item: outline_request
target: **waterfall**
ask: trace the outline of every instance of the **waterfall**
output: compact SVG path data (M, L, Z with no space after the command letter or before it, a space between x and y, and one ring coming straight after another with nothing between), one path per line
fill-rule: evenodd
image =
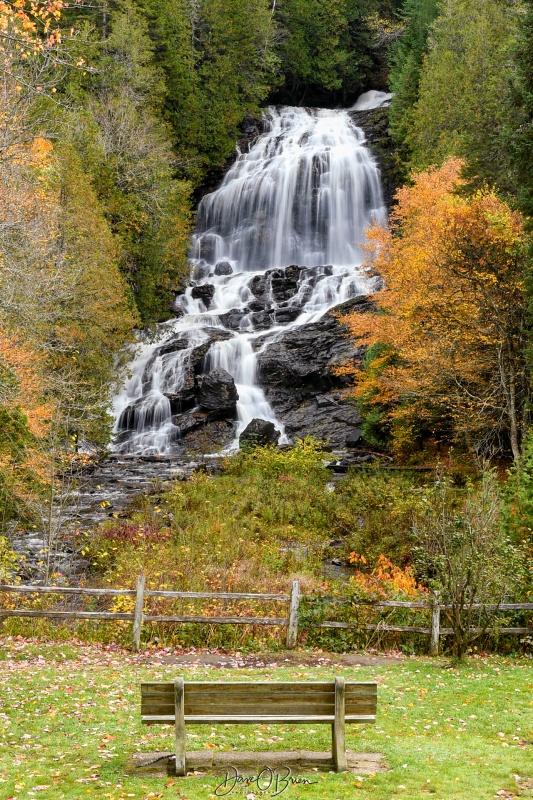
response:
M219 189L204 197L198 208L197 227L190 245L191 281L185 292L176 298L174 308L177 318L159 325L155 341L141 343L130 367L131 376L115 400L117 450L122 453L169 454L179 447L180 439L193 413L198 412L198 376L223 369L233 377L238 394L234 440L254 417L273 422L284 437L284 430L257 381L257 354L290 329L320 318L327 310L355 296L373 291L373 280L361 268L365 228L373 218L385 219L379 171L360 131L344 110L270 108L265 114L265 132L246 153L240 153Z

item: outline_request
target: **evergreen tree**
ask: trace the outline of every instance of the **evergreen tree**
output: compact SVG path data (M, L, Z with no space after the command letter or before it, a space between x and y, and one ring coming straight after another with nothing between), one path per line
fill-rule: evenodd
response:
M355 94L363 89L372 61L372 33L369 21L370 11L377 11L378 5L372 0L283 0L279 5L279 17L283 35L280 51L287 90L294 100L303 102L308 92L337 93L341 91L344 100L348 94Z
M164 71L166 84L165 113L172 126L175 146L179 155L178 165L180 174L199 184L210 167L221 166L234 150L240 124L247 113L259 113L260 106L278 80L279 62L274 50L276 27L268 0L199 0L193 3L181 0L137 0L149 21L151 37L157 48L156 54L157 62Z
M431 31L429 51L425 58L420 84L420 96L415 108L406 141L412 149L412 165L417 169L441 163L447 156L456 155L465 158L470 176L507 188L508 180L506 157L501 144L502 131L508 123L511 110L507 102L513 68L511 56L520 17L520 7L512 0L480 0L474 4L467 0L447 0Z
M409 157L406 139L412 120L413 110L418 99L420 80L424 56L427 51L427 43L430 27L438 14L438 0L405 0L399 15L405 25L405 31L402 37L392 46L389 57L391 67L389 79L390 89L394 94L389 114L391 133L397 147L397 160L403 164L405 170Z
M178 162L172 144L172 128L161 116L166 94L165 74L155 63L155 45L150 38L147 21L130 0L124 0L111 14L107 22L108 36L104 41L97 72L89 75L70 89L81 107L71 122L71 137L82 157L85 170L92 175L97 194L120 244L122 269L133 291L143 322L166 318L171 297L170 289L178 284L186 272L186 254L190 224L190 185L175 178Z
M525 4L524 13L520 23L514 55L514 62L516 68L512 94L510 98L511 104L510 124L507 129L503 145L509 155L513 179L517 192L518 204L526 219L527 225L531 227L533 219L533 0L524 0Z
M516 542L526 539L533 543L533 436L530 431L526 440L524 456L522 461L511 468L505 490L505 513L504 517L506 530Z
M72 147L62 146L56 159L60 180L59 202L57 212L58 235L56 239L55 264L70 289L50 320L48 338L48 363L55 377L52 391L58 402L58 409L69 436L87 440L104 447L110 435L111 419L108 413L110 393L119 371L117 360L121 350L131 336L134 326L138 321L126 283L120 271L120 243L113 235L88 176L83 171L79 157Z

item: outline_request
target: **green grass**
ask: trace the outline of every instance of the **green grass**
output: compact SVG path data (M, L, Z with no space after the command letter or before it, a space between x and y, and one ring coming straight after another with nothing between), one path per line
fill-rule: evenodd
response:
M376 679L379 683L378 724L363 728L348 726L347 744L350 751L383 753L390 771L369 776L319 774L319 785L290 787L282 797L333 800L362 797L386 800L396 797L443 800L488 800L504 789L512 796L532 797L526 781L533 778L533 671L530 659L474 658L459 669L443 669L443 661L418 658L404 659L395 664L368 668L335 667L333 655L331 667L293 666L235 670L198 667L179 672L185 677L206 680L274 680L321 679L341 673L348 679ZM130 755L135 752L173 751L173 730L166 727L143 728L140 724L139 682L143 679L169 679L179 674L176 667L153 663L119 649L11 639L2 641L0 708L0 800L11 798L74 799L94 797L143 799L152 797L210 800L218 779L211 774L178 779L161 779L124 775ZM280 729L273 726L219 726L215 728L190 728L187 747L251 750L329 749L329 727L317 726L315 734L302 727ZM521 789L514 776L522 776ZM232 795L246 798L246 792Z

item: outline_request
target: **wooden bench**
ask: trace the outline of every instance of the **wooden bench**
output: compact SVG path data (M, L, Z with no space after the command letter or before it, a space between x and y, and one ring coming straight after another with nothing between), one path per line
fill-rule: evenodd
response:
M313 724L330 724L332 728L332 753L336 770L340 772L347 769L345 734L345 723L375 723L377 700L377 683L345 682L344 678L338 677L328 682L265 682L255 683L233 682L184 682L183 678L178 678L173 682L145 682L141 684L141 702L142 724L175 724L176 750L176 775L186 775L186 724Z

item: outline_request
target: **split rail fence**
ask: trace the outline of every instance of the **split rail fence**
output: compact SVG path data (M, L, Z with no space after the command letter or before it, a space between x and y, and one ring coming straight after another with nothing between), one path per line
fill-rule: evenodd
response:
M287 648L292 649L297 646L299 623L299 606L302 598L299 581L293 581L289 594L182 592L145 589L145 576L141 575L137 580L136 589L126 589L17 585L0 585L0 593L77 595L97 597L135 597L135 607L133 612L118 612L44 609L0 609L0 622L9 617L35 617L55 619L119 620L132 622L132 648L137 651L141 648L141 631L144 623L159 623L224 625L278 626L286 629L285 641ZM146 599L150 597L184 599L235 600L250 600L266 602L285 602L287 606L287 617L197 616L154 615L144 613ZM434 594L430 602L412 601L362 601L353 605L386 609L406 609L431 611L431 627L395 625L384 623L362 625L364 629L385 632L429 634L429 651L431 655L439 655L440 636L453 635L453 628L441 627L441 612L447 608L440 604L438 595ZM324 621L306 624L323 628L344 629L360 627L349 622ZM533 611L533 603L505 603L497 606L497 611ZM533 627L499 627L498 634L533 635Z

